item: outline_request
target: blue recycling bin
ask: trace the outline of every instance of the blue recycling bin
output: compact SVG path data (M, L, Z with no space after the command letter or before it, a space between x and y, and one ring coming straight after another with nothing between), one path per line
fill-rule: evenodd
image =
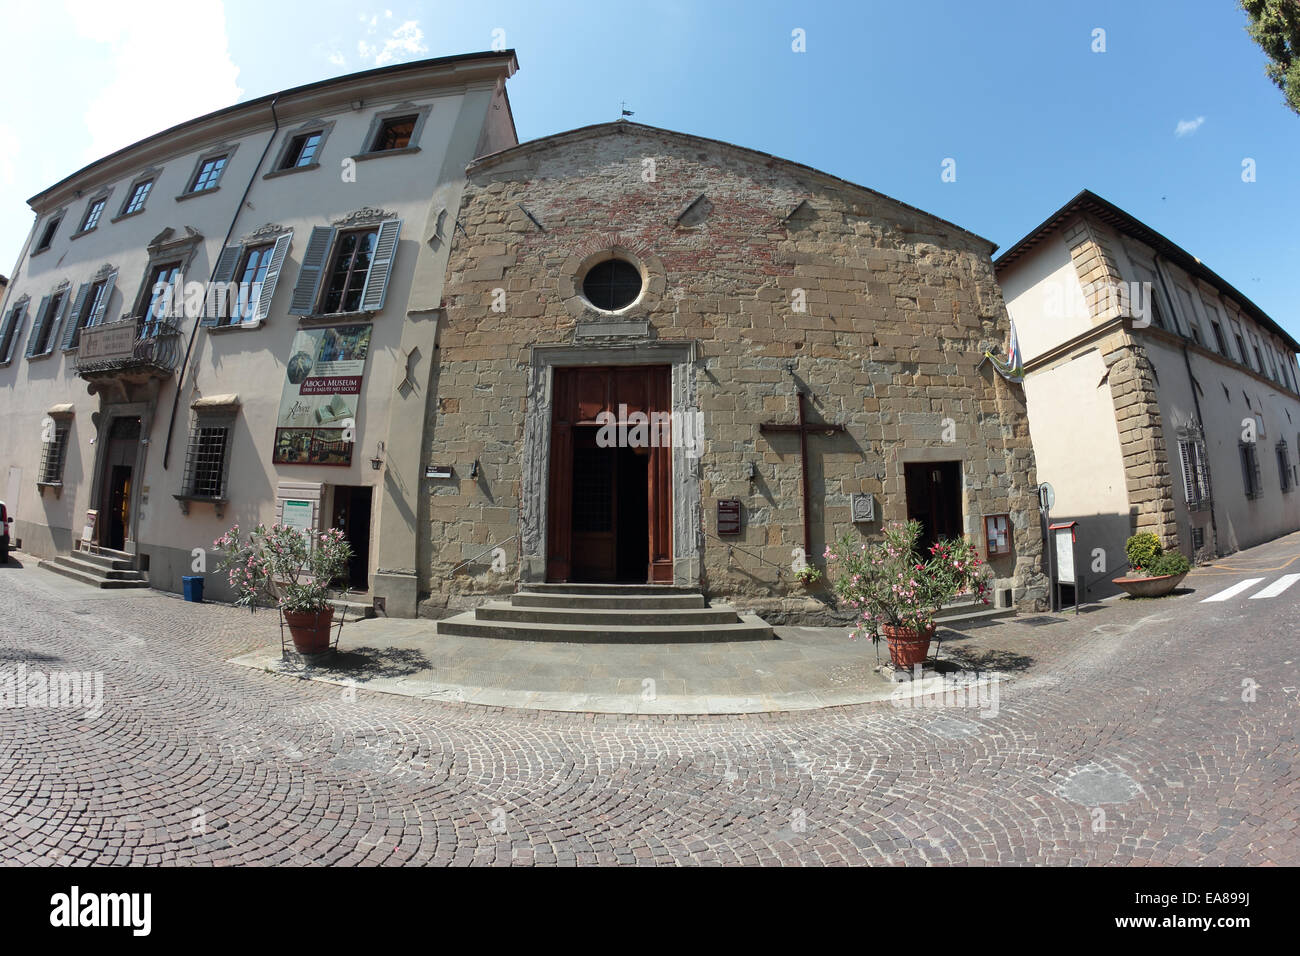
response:
M184 599L189 602L199 603L203 603L204 599L204 576L183 576L183 589Z

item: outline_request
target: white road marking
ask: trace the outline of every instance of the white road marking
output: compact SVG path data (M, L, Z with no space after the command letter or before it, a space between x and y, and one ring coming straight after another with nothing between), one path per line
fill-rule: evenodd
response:
M1217 602L1226 601L1266 579L1262 578L1250 578L1242 581L1204 600L1200 603Z
M1251 599L1271 598L1279 595L1300 579L1300 574L1289 574L1283 576L1269 586L1257 593L1251 596Z

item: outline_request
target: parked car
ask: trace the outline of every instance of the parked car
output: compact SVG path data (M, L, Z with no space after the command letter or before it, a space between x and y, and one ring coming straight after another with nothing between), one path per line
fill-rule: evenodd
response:
M8 514L4 501L0 500L0 563L7 563L9 558L10 540L10 525L12 520Z

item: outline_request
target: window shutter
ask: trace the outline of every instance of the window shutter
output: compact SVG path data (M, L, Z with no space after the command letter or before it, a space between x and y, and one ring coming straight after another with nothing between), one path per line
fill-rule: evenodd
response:
M87 327L99 325L103 323L115 285L115 281L118 275L117 271L113 271L106 277L103 291L98 304L94 312L86 323Z
M46 294L42 299L37 310L36 317L30 332L25 354L28 358L33 357L40 334L47 321L51 296Z
M242 253L243 245L236 245L224 247L217 260L210 287L224 286L232 281ZM223 316L230 309L230 295L224 295L219 303L209 295L205 296L204 311L200 324L206 327L213 327L219 325Z
M272 251L271 258L266 275L263 282L253 321L259 324L267 319L274 296L280 273L292 239L292 230L279 236Z
M18 310L15 305L6 312L2 321L0 321L0 345L3 345L9 338L10 332L16 320ZM7 362L12 349L12 343L10 343L10 347L5 350L5 354L0 355L0 362Z
M334 227L318 227L313 228L300 266L288 313L294 315L311 315L316 307L318 292L328 256L337 231Z
M25 303L12 307L11 312L12 329L10 335L8 347L2 360L7 363L12 359L20 331L25 320L27 309Z
M79 288L71 309L61 345L62 350L67 351L73 348L73 339L81 323L82 315L86 307L86 300L94 283L84 283Z
M1205 503L1213 500L1205 444L1198 442L1192 447L1195 454L1195 467L1199 488L1200 500Z
M377 312L383 308L386 297L386 291L402 222L399 218L383 221L380 226L377 237L375 250L371 262L361 301L361 311Z
M1189 505L1194 506L1198 503L1197 493L1198 489L1194 478L1192 456L1192 446L1190 442L1183 440L1178 442L1185 490L1185 500Z

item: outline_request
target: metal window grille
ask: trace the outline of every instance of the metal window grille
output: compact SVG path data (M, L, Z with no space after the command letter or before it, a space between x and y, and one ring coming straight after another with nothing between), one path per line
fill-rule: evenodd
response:
M42 453L38 472L40 485L61 485L70 426L65 422L56 422L53 433L48 441L43 442Z
M227 453L230 425L198 421L194 424L186 452L184 488L186 496L219 499L224 498Z
M1191 536L1193 551L1198 552L1204 548L1204 527L1193 527L1191 530Z

